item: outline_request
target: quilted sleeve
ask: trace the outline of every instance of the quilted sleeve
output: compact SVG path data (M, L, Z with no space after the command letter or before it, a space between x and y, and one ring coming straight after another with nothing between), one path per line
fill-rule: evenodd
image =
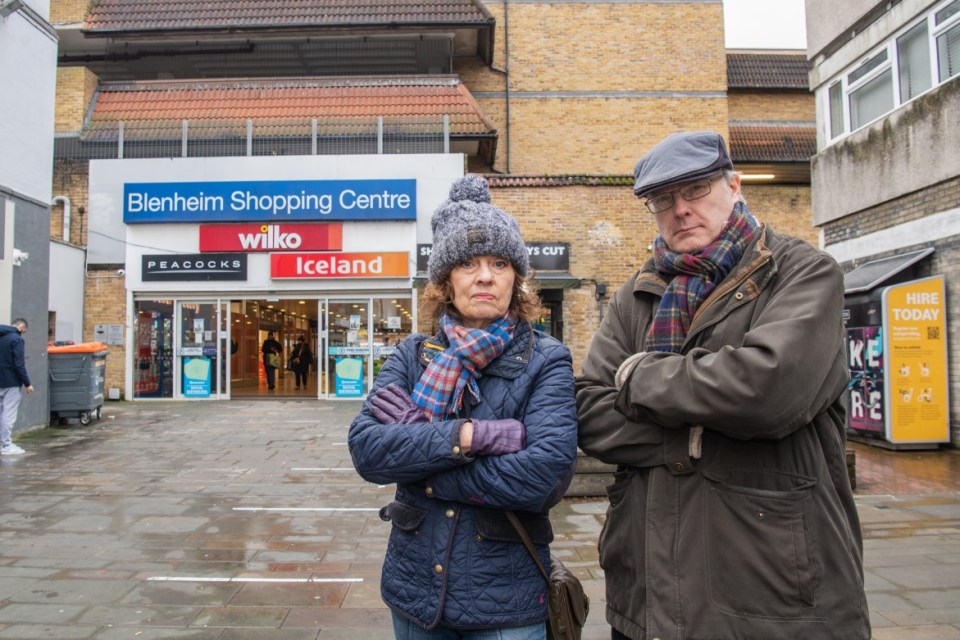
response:
M370 414L368 401L353 421L349 430L348 443L354 467L366 481L381 484L418 482L436 473L469 463L472 459L459 454L459 433L463 420L451 420L433 423L427 421L409 424L382 424ZM405 389L411 389L420 371L416 359L420 336L411 336L388 358L375 381L371 392L394 382Z
M514 417L524 422L526 429L526 448L516 453L497 456L478 456L472 464L438 473L426 483L433 489L434 497L492 508L539 512L545 511L558 502L571 481L577 453L577 418L571 357L568 349L553 338L540 337L525 375L510 383L507 393L527 395L524 416L499 415L500 418Z

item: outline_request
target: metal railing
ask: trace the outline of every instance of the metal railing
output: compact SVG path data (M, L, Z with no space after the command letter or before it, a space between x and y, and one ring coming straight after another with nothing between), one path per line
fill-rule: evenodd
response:
M197 120L134 122L101 122L89 124L80 134L58 134L55 140L55 158L59 160L84 159L191 157L313 155L405 154L448 153L450 148L450 119L447 115L440 117L410 118L371 118L288 120L277 121L248 119L235 121Z

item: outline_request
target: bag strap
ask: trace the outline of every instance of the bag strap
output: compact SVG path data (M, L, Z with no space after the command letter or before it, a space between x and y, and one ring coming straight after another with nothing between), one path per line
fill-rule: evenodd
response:
M542 564L540 559L536 552L533 544L525 528L513 511L504 511L505 514L517 532L549 586L550 580L549 575Z

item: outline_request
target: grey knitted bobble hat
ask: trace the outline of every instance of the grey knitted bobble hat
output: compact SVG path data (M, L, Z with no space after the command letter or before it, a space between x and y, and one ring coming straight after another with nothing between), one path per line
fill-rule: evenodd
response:
M492 204L488 183L482 176L468 175L456 180L451 186L448 199L437 208L432 218L433 245L428 264L428 275L431 283L440 284L455 266L470 258L487 255L507 258L520 276L527 276L529 269L529 258L516 220L500 208Z

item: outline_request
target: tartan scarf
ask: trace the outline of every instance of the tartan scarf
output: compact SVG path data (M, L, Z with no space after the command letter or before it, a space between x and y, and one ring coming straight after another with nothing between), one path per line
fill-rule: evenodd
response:
M653 260L656 270L661 274L671 279L660 302L645 341L646 351L680 352L692 320L699 306L738 263L759 226L756 220L743 203L737 203L727 222L719 235L712 243L700 250L692 253L677 253L670 250L659 235L656 240Z
M476 399L480 400L480 390L476 380L483 368L503 353L512 338L515 325L509 315L500 318L484 329L472 329L464 327L460 322L445 314L439 320L441 328L449 340L450 346L432 360L415 386L412 395L414 402L430 415L431 420L444 418L449 414L454 415L462 408L465 392L468 388Z

